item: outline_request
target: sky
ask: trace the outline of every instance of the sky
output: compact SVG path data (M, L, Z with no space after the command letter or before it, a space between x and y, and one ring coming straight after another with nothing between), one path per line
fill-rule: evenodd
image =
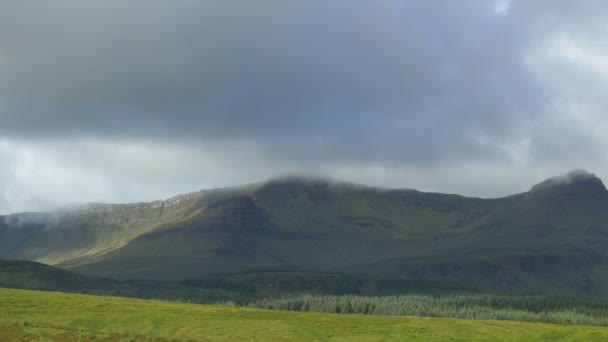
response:
M526 191L534 184L573 169L587 169L600 177L608 175L608 4L602 0L413 0L169 0L63 0L47 1L21 0L0 2L0 213L46 210L77 203L149 201L195 190L256 182L287 174L306 174L384 187L406 188L483 197L498 197Z

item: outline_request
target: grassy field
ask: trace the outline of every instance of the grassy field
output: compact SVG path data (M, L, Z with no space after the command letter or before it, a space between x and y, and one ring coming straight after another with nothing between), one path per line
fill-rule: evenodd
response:
M236 341L421 341L438 340L469 341L473 340L486 341L494 340L515 341L542 340L553 341L608 341L608 329L600 327L551 325L502 321L462 320L458 319L351 315L342 315L322 313L304 313L165 302L48 292L0 289L0 341Z

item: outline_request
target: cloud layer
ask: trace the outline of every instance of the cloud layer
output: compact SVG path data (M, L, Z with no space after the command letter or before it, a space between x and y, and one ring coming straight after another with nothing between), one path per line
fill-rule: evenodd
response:
M601 1L463 1L347 0L317 1L274 0L196 1L62 1L47 2L22 1L0 4L0 163L0 212L45 208L65 202L97 200L120 201L146 198L209 186L234 184L266 178L284 172L321 173L384 186L411 187L492 197L522 190L544 177L578 167L590 168L599 175L608 174L606 155L608 119L604 118L608 77L608 43L605 38L608 5ZM476 175L475 184L465 180Z

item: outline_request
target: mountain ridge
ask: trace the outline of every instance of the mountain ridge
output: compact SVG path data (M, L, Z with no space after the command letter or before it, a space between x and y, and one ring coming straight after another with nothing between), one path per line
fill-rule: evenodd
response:
M258 189L265 186L270 186L278 184L291 184L324 185L338 187L362 188L379 191L409 191L430 194L438 194L456 196L473 199L498 200L561 185L570 185L579 183L583 179L592 180L594 184L599 185L603 191L608 191L599 177L583 169L575 169L562 175L549 178L532 186L528 191L497 197L487 197L471 196L454 193L447 193L432 191L425 191L412 188L395 188L375 186L352 182L339 180L329 177L314 175L289 174L273 177L267 180L235 186L203 189L174 195L165 199L139 202L89 202L63 207L53 210L36 212L32 211L9 213L0 216L0 220L5 220L5 224L12 224L6 220L20 220L31 221L26 217L19 216L42 215L49 215L56 212L90 211L90 212L141 207L159 209L165 206L172 206L184 200L191 200L227 191L249 191Z
M286 269L387 274L421 280L454 282L466 286L474 285L501 291L536 291L548 288L561 293L608 293L607 253L608 239L608 192L596 175L577 171L566 174L567 182L549 179L532 187L530 191L501 198L486 199L405 189L384 189L343 182L305 178L282 178L235 188L204 190L182 198L164 209L135 206L137 215L125 214L121 206L117 211L120 220L107 220L108 212L91 210L75 215L54 215L51 224L10 229L0 223L0 257L40 261L89 275L121 278L176 279L215 273L238 272L265 269Z

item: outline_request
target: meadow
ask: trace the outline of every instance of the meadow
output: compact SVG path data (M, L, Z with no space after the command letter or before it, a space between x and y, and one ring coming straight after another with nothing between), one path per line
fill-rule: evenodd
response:
M608 341L608 329L601 327L565 325L489 320L469 320L446 318L430 318L407 316L394 316L277 311L246 307L234 307L168 302L53 292L7 289L0 289L0 341L405 341L526 341L530 340L547 341Z

